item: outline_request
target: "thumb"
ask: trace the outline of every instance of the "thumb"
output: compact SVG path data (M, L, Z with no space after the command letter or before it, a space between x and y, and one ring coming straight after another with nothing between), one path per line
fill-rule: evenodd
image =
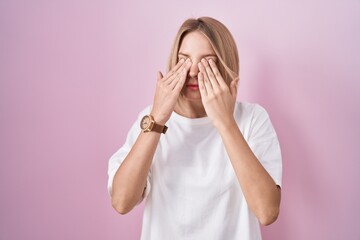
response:
M236 99L237 95L237 88L239 80L239 78L237 78L233 80L230 84L230 89L231 95L234 96L232 97Z
M157 80L161 80L163 77L163 75L160 70L159 72L158 70L157 75Z

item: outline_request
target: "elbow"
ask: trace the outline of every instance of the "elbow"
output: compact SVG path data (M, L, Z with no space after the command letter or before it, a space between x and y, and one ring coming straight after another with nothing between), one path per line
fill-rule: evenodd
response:
M270 225L276 221L279 215L279 207L272 209L265 212L258 217L259 221L262 225L266 226Z
M117 212L122 215L124 215L130 212L132 210L129 208L124 207L121 205L113 205L113 207L116 211Z
M276 221L279 215L280 211L280 207L281 193L279 185L278 188L279 189L278 193L274 199L275 200L270 203L268 203L262 206L261 210L257 216L259 220L259 221L262 225L266 226L270 225Z
M112 206L116 211L117 212L122 215L124 215L128 213L132 210L133 207L128 204L124 201L114 198L112 198Z

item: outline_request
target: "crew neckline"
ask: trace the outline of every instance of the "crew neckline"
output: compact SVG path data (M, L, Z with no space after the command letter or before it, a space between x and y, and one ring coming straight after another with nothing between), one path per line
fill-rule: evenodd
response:
M195 125L202 125L211 124L211 121L209 117L193 118L189 118L181 115L173 111L173 112L170 119L174 120L174 121L188 124ZM241 106L241 102L236 101L235 103L234 110L234 117L237 113L238 114L239 109Z
M201 125L210 124L211 122L210 118L206 116L207 117L195 118L190 118L183 116L179 114L174 111L173 112L170 119L175 120L175 121L184 123L194 125Z

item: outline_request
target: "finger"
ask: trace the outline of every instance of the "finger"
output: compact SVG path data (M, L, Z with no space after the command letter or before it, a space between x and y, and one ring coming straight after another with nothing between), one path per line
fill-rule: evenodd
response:
M172 90L176 85L178 81L182 79L185 80L187 75L188 70L189 71L191 64L191 63L190 59L187 59L185 63L178 69L176 73L171 76L167 82Z
M187 74L187 70L185 69L184 69L181 76L178 81L173 81L176 83L173 88L174 91L178 94L180 93L184 86L186 79Z
M227 85L222 76L220 72L217 67L216 62L215 64L214 60L210 59L209 62L211 68L219 85L222 87L227 87Z
M204 78L202 72L199 72L198 75L198 80L199 88L202 100L203 99L207 96L206 86L205 88L204 82Z
M171 89L175 89L178 85L182 85L180 86L182 87L185 81L187 73L187 69L184 67L182 67L181 70L181 72L177 74L176 78L175 78L170 82L169 87Z
M208 78L206 71L202 63L200 62L198 65L203 78L203 82L207 93L207 96L213 94L213 88L211 84L209 79Z
M202 59L201 61L205 68L205 70L207 74L207 76L214 90L217 90L219 86L219 84L207 60L206 59Z
M202 62L199 62L198 65L199 71L202 73L204 85L207 93L207 95L209 95L213 93L213 88L211 84L209 79L208 78L204 65L203 66Z
M174 82L176 83L178 79L179 79L181 74L184 69L184 68L182 65L177 71L170 76L169 76L165 82L166 83L169 85L173 86Z
M179 79L184 69L188 69L191 62L190 59L185 60L181 59L182 61L186 61L184 62L183 62L180 66L176 68L176 71L171 74L172 75L167 76L167 80L164 82L168 82L166 83L171 84L171 82L177 79Z
M230 83L230 92L232 97L236 100L237 96L237 90L238 82L238 78L234 80Z
M159 82L162 78L163 80L163 75L159 70L157 73L157 79Z
M185 60L184 59L180 59L178 63L166 74L166 79L167 79L171 76L178 71L178 70L185 62Z

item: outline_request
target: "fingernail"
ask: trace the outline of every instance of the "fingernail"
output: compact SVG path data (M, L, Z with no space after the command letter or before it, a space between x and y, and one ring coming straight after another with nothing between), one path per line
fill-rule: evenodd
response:
M179 59L181 60L178 62L182 63L186 60L182 59Z
M188 57L186 60L186 63L190 62L190 59Z

